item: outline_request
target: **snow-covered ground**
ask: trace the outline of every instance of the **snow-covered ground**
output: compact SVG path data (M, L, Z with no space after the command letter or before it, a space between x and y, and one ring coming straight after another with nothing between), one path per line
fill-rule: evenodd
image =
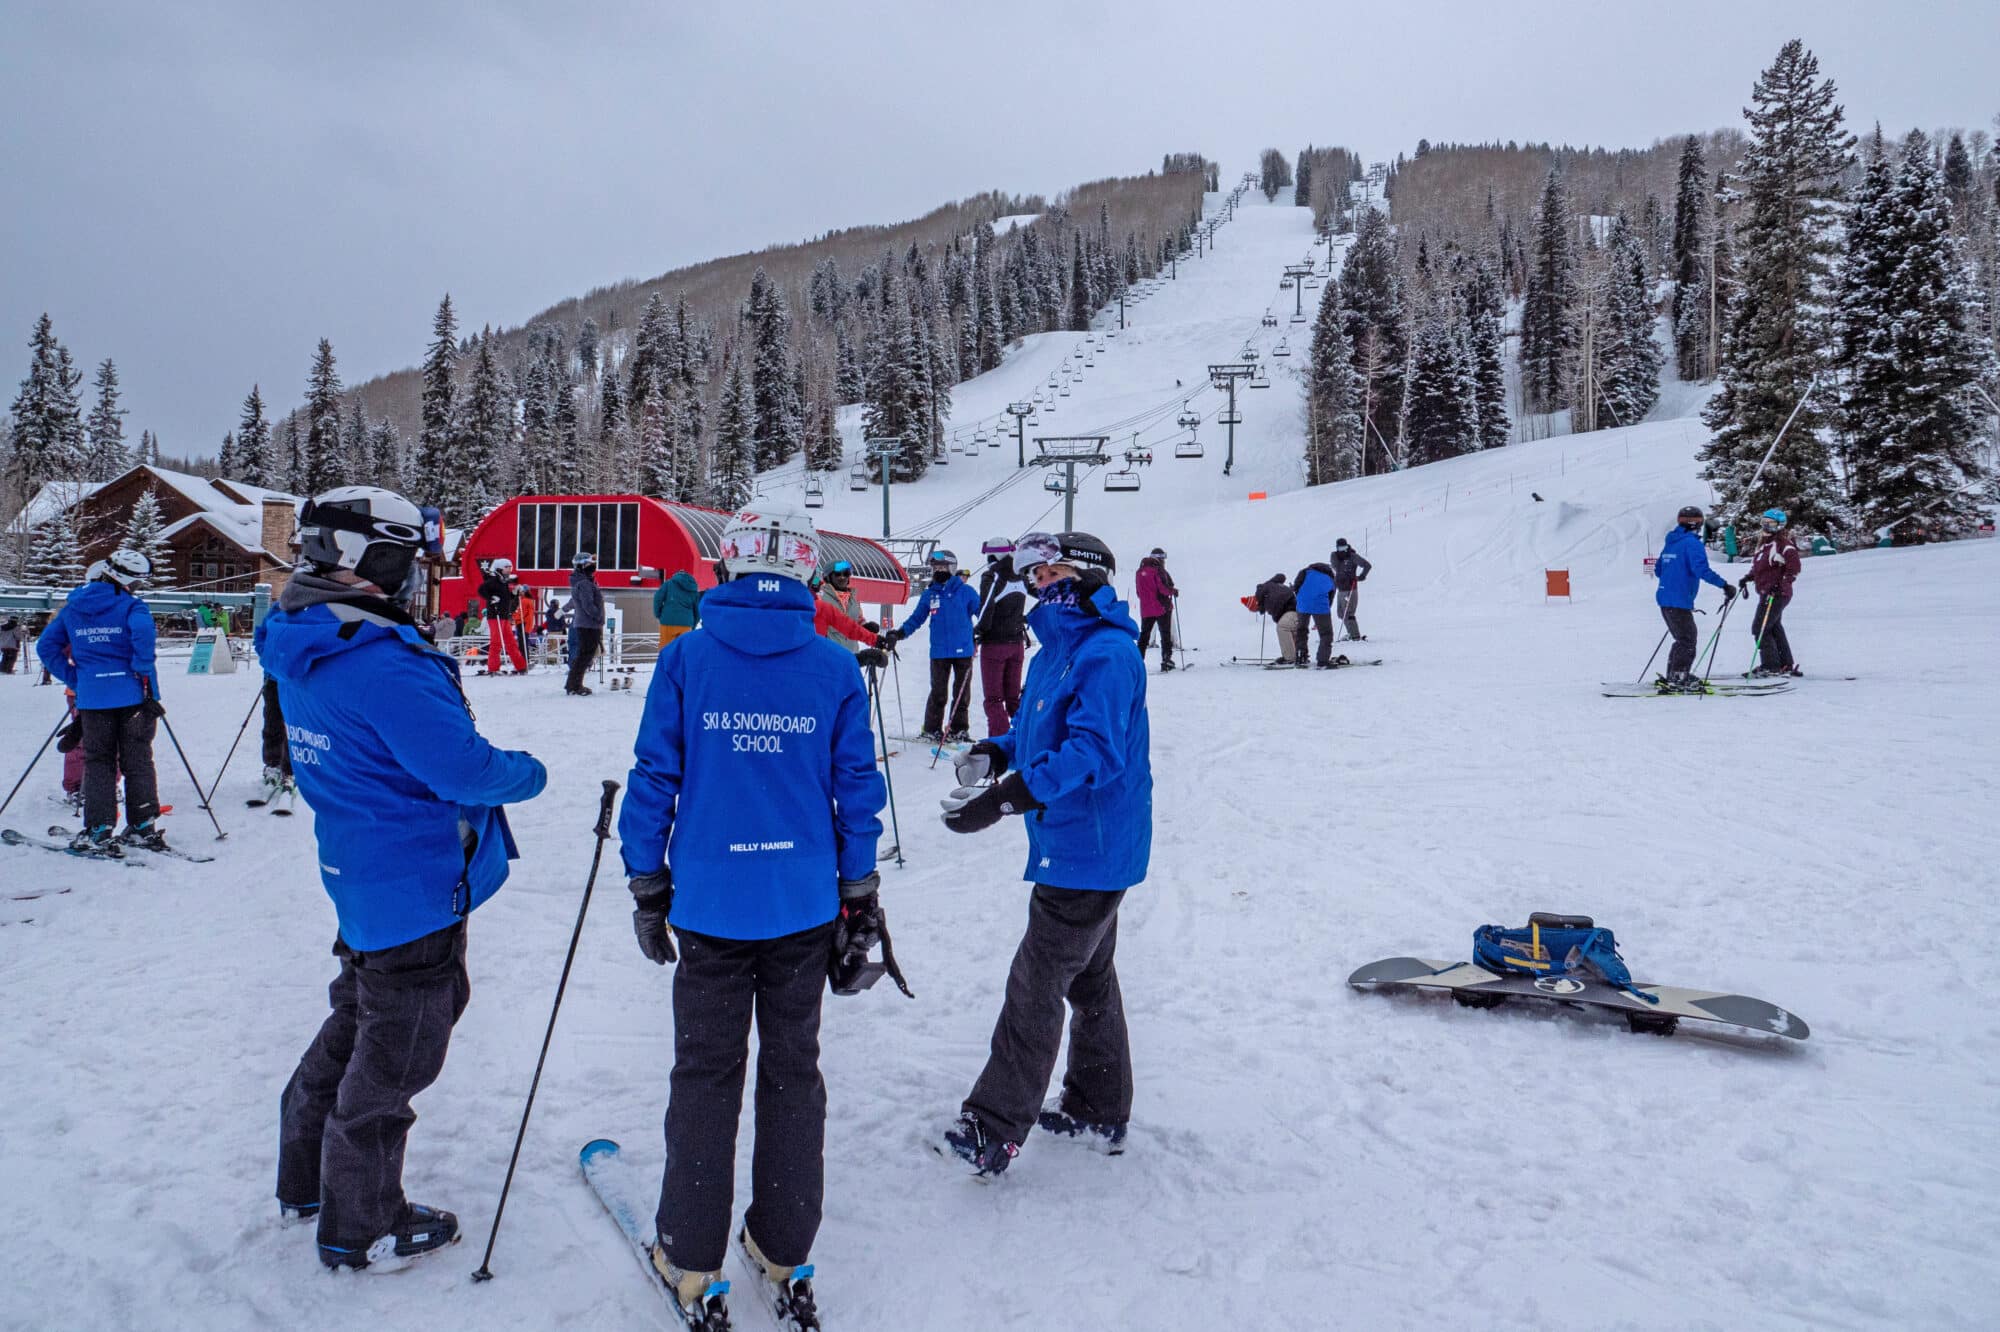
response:
M1171 552L1197 668L1150 681L1156 791L1152 876L1126 900L1119 959L1139 1081L1131 1152L1114 1160L1034 1141L994 1187L970 1184L916 1146L919 1131L952 1112L978 1070L1026 906L1019 827L957 838L933 817L950 775L909 749L892 762L908 863L883 888L915 1003L886 990L827 1002L828 1212L815 1257L830 1328L1322 1326L1987 1327L2000 1320L2000 1250L1985 1209L2000 1180L2000 1027L1992 903L1999 700L1988 673L2000 600L2000 548L1990 542L1809 560L1788 623L1813 678L1779 698L1604 700L1598 681L1635 678L1662 629L1641 567L1682 502L1710 498L1695 476L1700 424L1671 418L1308 492L1297 485L1297 397L1281 375L1273 391L1244 394L1236 475L1222 478L1220 450L1179 463L1162 444L1137 496L1084 491L1077 514L1132 566L1156 542ZM638 955L616 876L599 882L488 1285L471 1284L582 888L599 780L626 775L639 694L566 699L553 678L467 682L484 731L551 764L549 792L512 813L525 858L472 926L473 1000L411 1140L411 1194L459 1211L469 1240L452 1254L381 1280L324 1275L307 1230L279 1230L271 1201L277 1094L323 1012L334 918L314 875L310 821L249 812L251 736L217 802L230 838L213 843L169 746L160 746L175 839L218 860L135 871L0 848L0 1141L2 1326L261 1328L347 1321L485 1328L668 1326L574 1164L584 1140L610 1135L656 1166L671 1049L667 975ZM1616 930L1640 978L1741 991L1785 1004L1813 1026L1809 1044L1687 1032L1665 1041L1557 1012L1483 1011L1346 989L1353 967L1385 955L1466 956L1473 927L1542 909L1589 913ZM1249 199L1206 258L1143 304L1048 424L1098 428L1187 394L1257 326L1310 236L1306 213ZM1344 534L1376 561L1359 615L1381 669L1273 674L1222 665L1259 649L1258 624L1236 603L1258 580L1320 558ZM1038 474L929 529L1012 474L1012 443L893 492L896 525L976 552L980 538L1053 521ZM252 673L166 681L171 718L204 779L220 762L257 685ZM0 676L0 768L10 783L57 717L57 692ZM1077 339L1043 337L957 396L962 425L1031 390ZM3 820L30 829L59 817L48 758ZM827 525L879 532L879 494L838 491ZM1743 670L1751 642L1741 609L1725 628L1717 670ZM904 704L919 707L922 636L905 653ZM1544 603L1544 569L1569 568L1576 600Z

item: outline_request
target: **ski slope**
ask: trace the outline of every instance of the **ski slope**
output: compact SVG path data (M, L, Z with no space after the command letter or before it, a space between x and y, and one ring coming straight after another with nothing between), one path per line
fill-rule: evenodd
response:
M1139 495L1082 494L1077 519L1118 551L1123 589L1146 547L1169 549L1197 667L1149 682L1156 798L1152 876L1126 898L1118 953L1138 1083L1131 1151L1116 1160L1037 1140L991 1188L943 1169L918 1135L952 1113L978 1071L1027 906L1018 826L959 838L934 817L951 776L909 747L892 763L907 869L885 869L884 895L915 1002L887 989L826 1003L827 1213L815 1258L829 1328L1262 1327L1985 1328L2000 1320L2000 1250L1984 1208L2000 1181L2000 1029L1992 902L2000 701L1988 678L2000 598L2000 548L1989 542L1808 560L1787 624L1814 678L1773 699L1604 700L1598 681L1635 678L1662 629L1642 567L1681 504L1710 498L1695 476L1699 423L1673 418L1310 491L1297 485L1297 394L1283 385L1244 397L1236 472L1157 454ZM230 839L213 842L163 736L160 767L176 840L218 860L133 871L0 847L1 1246L12 1261L0 1326L267 1328L353 1321L483 1329L670 1326L574 1164L584 1141L607 1135L656 1168L671 1052L668 975L639 956L615 874L599 881L488 1284L471 1284L583 885L599 781L626 775L640 697L563 698L555 676L467 682L483 730L550 763L549 792L511 812L524 859L471 926L474 993L441 1081L421 1098L405 1176L413 1198L458 1211L468 1242L395 1277L329 1277L306 1230L277 1228L272 1197L276 1097L323 1013L334 921L314 871L310 822L245 811L255 765L240 752L217 803ZM1742 991L1786 1005L1812 1024L1809 1044L1687 1032L1665 1041L1559 1012L1486 1011L1346 990L1354 966L1388 955L1467 956L1473 927L1542 909L1590 914L1615 929L1640 979ZM1304 213L1250 197L1210 258L1183 267L1058 407L1054 420L1108 423L1166 401L1240 347L1309 237ZM1275 674L1221 664L1259 651L1259 625L1236 601L1261 579L1323 557L1345 535L1376 562L1359 611L1378 670ZM252 673L165 681L170 716L198 772L213 774L258 686ZM1011 445L893 492L897 531L966 504L1011 471ZM1038 476L931 530L973 563L980 538L1049 523ZM1 676L0 772L18 773L60 712L58 692ZM1042 338L958 394L960 423L1046 379L1069 345ZM48 759L0 823L33 829L58 817ZM830 527L879 531L879 494L836 492L821 516ZM1723 629L1717 670L1741 671L1751 643L1741 608ZM902 704L915 720L926 639L906 648ZM1569 569L1575 600L1544 602L1544 569ZM747 1200L747 1116L736 1201Z

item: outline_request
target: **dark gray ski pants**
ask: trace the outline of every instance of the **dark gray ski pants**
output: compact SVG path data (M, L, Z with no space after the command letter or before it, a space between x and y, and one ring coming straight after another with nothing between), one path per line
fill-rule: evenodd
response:
M401 1178L406 1137L415 1120L411 1098L431 1085L442 1071L451 1032L469 1000L465 925L461 922L395 947L361 954L337 938L333 950L341 959L341 972L329 987L330 1012L282 1094L277 1198L291 1206L320 1201L319 1243L342 1248L362 1247L392 1230L405 1204Z
M1126 1024L1114 961L1117 915L1124 893L1069 889L1037 884L1032 891L1027 930L1012 961L1003 1007L993 1032L989 1060L962 1108L976 1115L993 1137L1021 1144L1036 1123L1062 1043L1066 1001L1071 1011L1068 1065L1063 1084L1062 1107L1072 1116L1094 1122L1120 1124L1129 1121L1133 1082Z
M674 1060L665 1122L666 1164L655 1225L672 1263L688 1271L713 1271L723 1267L732 1219L735 1149L754 1013L758 1036L751 1202L744 1220L758 1247L775 1265L794 1266L807 1262L822 1217L826 1090L819 1066L819 1026L834 926L828 924L768 940L735 940L676 930L681 955L673 978Z
M1692 609L1661 606L1660 611L1673 638L1673 645L1668 654L1667 672L1670 679L1690 671L1697 654L1697 632Z
M80 710L85 767L83 782L86 828L113 826L118 813L117 783L123 775L127 826L135 826L152 821L159 813L157 779L152 748L158 722L139 704L115 708Z

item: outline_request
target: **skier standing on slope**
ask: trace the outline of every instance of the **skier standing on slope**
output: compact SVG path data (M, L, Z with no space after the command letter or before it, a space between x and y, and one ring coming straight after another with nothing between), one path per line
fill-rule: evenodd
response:
M487 574L479 586L479 594L483 601L484 621L489 637L487 657L487 675L499 675L503 649L518 673L526 673L527 665L524 655L514 636L511 622L519 607L519 598L514 586L512 562L504 557L492 561Z
M1136 598L1141 617L1141 626L1138 644L1142 659L1149 649L1155 626L1160 630L1162 653L1161 673L1173 672L1173 616L1178 590L1165 566L1166 554L1162 548L1156 546L1142 560L1135 577Z
M36 642L36 652L45 669L75 693L84 753L84 825L72 844L72 850L114 858L122 857L121 844L162 850L167 842L155 823L160 809L152 744L163 709L159 701L155 655L156 628L149 610L131 591L152 573L150 560L141 552L123 548L95 563ZM120 773L124 779L127 827L114 838Z
M973 628L979 609L979 593L956 576L959 561L950 550L938 550L930 556L931 583L919 595L917 609L901 626L884 634L884 647L892 650L936 615L930 638L931 682L920 740L932 743L956 743L969 739L970 678L974 647ZM947 728L946 709L951 711Z
M1355 613L1358 600L1358 583L1365 580L1372 569L1372 564L1352 548L1345 537L1338 539L1331 560L1337 595L1336 615L1342 622L1349 640L1363 641L1365 637L1359 631Z
M1737 591L1710 567L1701 535L1704 513L1698 506L1690 505L1680 509L1676 526L1668 533L1655 566L1657 604L1674 640L1661 686L1663 692L1700 692L1703 686L1690 674L1697 652L1697 635L1693 615L1694 599L1703 581L1720 588L1726 600L1734 597Z
M1025 617L1029 604L1028 586L1014 568L1014 542L1003 537L984 541L982 551L988 560L979 585L980 608L973 634L977 647L988 738L1006 734L1019 710L1026 645Z
M1109 581L1116 567L1105 544L1087 533L1031 534L1017 544L1016 559L1040 602L1027 619L1041 647L1029 669L1016 725L1007 735L975 745L955 766L961 786L944 803L944 823L955 832L982 832L1009 814L1025 815L1031 892L1027 930L1014 956L987 1063L957 1117L931 1144L936 1152L985 1177L1005 1171L1031 1127L1082 1140L1111 1155L1123 1151L1134 1083L1115 957L1117 913L1126 890L1145 879L1150 855L1152 800L1144 662L1135 650L1137 629ZM1059 1098L1042 1105L1062 1040L1065 1000L1071 1010L1068 1066Z
M1280 572L1258 585L1249 607L1253 613L1269 616L1274 622L1278 646L1277 658L1267 665L1272 669L1284 669L1304 665L1305 641L1300 632L1301 626L1294 593L1286 577Z
M1296 606L1300 619L1298 643L1298 663L1303 668L1306 645L1310 634L1309 626L1318 630L1318 645L1315 655L1315 667L1322 669L1332 668L1334 629L1332 610L1338 577L1330 563L1318 562L1301 569L1294 578Z
M1752 631L1761 661L1748 673L1753 677L1803 675L1793 657L1781 616L1792 598L1793 585L1803 566L1798 546L1790 530L1786 511L1774 508L1760 516L1761 541L1751 560L1751 570L1739 582L1739 588L1747 597L1753 584L1759 607L1752 621Z
M688 570L679 570L670 578L663 581L653 597L653 612L659 624L659 644L663 646L699 625L702 591L695 577Z
M806 1263L822 1217L826 1094L818 1063L821 1002L832 966L853 955L864 957L880 936L876 852L886 785L875 767L866 691L851 653L816 635L810 581L819 560L819 540L809 515L759 510L732 518L720 544L732 578L705 598L703 633L680 637L663 651L648 692L619 826L639 947L656 964L673 963L674 1064L665 1122L666 1158L651 1261L692 1326L728 1325L718 1282L730 1233L736 1138L752 1017L759 1036L751 1201L737 1235L740 1248L778 1295L812 1309L810 1281L794 1275Z
M420 512L403 496L372 486L334 488L309 502L300 520L304 560L255 634L258 653L282 689L290 744L300 786L313 811L322 883L336 910L339 973L329 988L331 1011L282 1093L277 1196L285 1220L317 1219L318 1256L326 1267L390 1271L458 1239L453 1213L408 1202L400 1179L413 1099L442 1071L453 1027L467 1004L466 917L498 890L516 853L501 804L533 798L547 782L543 765L526 752L497 750L479 734L458 683L457 663L422 639L406 609L388 599L402 584L423 537Z
M571 637L572 644L565 693L574 696L587 696L592 692L582 681L600 648L606 621L604 596L596 581L596 555L589 551L578 551L572 558L572 571L569 582L573 613Z
M18 618L10 615L0 622L0 673L11 674L15 673L16 662L25 638Z

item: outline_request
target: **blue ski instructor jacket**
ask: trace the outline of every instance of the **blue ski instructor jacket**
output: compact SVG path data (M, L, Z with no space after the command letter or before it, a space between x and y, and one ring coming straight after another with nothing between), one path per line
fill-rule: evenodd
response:
M623 867L634 877L668 867L674 880L670 924L697 933L738 940L770 939L826 924L839 914L838 880L858 880L875 870L886 784L875 763L866 690L852 653L816 635L813 595L802 582L771 574L734 578L703 597L701 632L679 636L663 649L649 689L619 822Z
M979 613L979 595L968 583L954 575L939 583L935 581L919 590L917 608L899 628L899 637L906 639L935 614L937 621L931 625L930 654L932 659L971 657L974 652L973 629Z
M1656 561L1655 570L1657 580L1656 601L1660 607L1692 609L1697 591L1702 582L1707 582L1730 594L1732 585L1711 570L1704 545L1698 533L1678 524L1666 537L1662 552Z
M146 697L141 681L145 681L155 699L160 697L155 657L156 627L146 604L111 582L99 580L82 585L70 593L65 604L36 642L36 654L49 672L76 693L76 706L81 710L101 710L136 705Z
M1296 581L1296 609L1302 615L1327 614L1331 612L1337 580L1330 568L1324 564L1315 564L1300 573Z
M479 734L459 687L457 662L424 641L413 627L349 602L322 602L274 611L259 625L254 639L265 669L280 685L290 758L298 786L314 813L321 879L336 909L342 941L361 952L394 947L451 925L494 895L518 854L500 804L532 798L543 790L547 772L531 754L497 749Z
M1026 618L1041 648L1030 661L1013 727L993 740L1044 808L1025 815L1030 853L1024 879L1070 889L1119 891L1141 882L1148 872L1152 823L1152 786L1145 670L1136 645L1138 628L1113 588L1104 584L1091 595L1091 608L1042 604Z

